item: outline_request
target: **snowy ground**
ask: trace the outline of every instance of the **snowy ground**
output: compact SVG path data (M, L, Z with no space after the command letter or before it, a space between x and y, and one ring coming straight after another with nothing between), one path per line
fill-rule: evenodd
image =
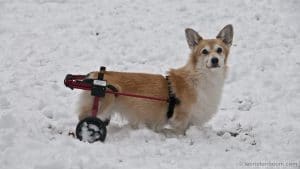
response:
M300 78L299 74L300 70L300 23L300 1L294 0L287 1L273 0L252 1L232 0L196 0L184 2L180 0L171 1L145 0L100 1L70 0L38 0L24 1L0 0L0 76L1 80L0 93L0 169L67 169L160 168L171 169L226 168L260 168L300 168ZM64 87L63 82L65 74L70 73L84 74L105 64L109 70L165 73L169 68L183 65L187 59L189 50L185 40L184 31L185 27L191 27L200 32L203 37L213 38L220 29L228 23L233 24L235 29L234 42L229 62L231 67L230 75L226 83L223 97L219 113L203 128L194 126L189 129L185 137L168 138L145 128L134 130L124 124L120 118L114 118L109 128L106 143L87 144L67 136L68 130L73 130L77 122L77 117L74 112L78 91L72 91ZM263 164L270 161L277 164ZM238 133L231 137L230 133Z

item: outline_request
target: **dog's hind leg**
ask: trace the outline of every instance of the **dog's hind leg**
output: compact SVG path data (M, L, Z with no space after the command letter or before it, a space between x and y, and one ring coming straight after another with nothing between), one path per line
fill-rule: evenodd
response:
M93 97L91 95L89 91L83 91L80 95L78 102L77 112L79 113L78 120L79 118L79 122L80 121L86 118L87 117L91 116L93 101Z
M107 95L103 98L100 98L99 108L96 116L106 123L109 123L112 111L111 110L114 103L115 97L116 96L109 94L105 94ZM83 91L80 96L78 109L79 113L79 117L78 117L80 121L83 120L83 119L91 116L94 98L88 91Z
M106 94L106 96L104 98L100 99L100 109L98 110L97 117L99 117L102 121L108 125L110 121L111 116L113 112L112 113L112 108L114 104L115 100L115 96L111 94Z

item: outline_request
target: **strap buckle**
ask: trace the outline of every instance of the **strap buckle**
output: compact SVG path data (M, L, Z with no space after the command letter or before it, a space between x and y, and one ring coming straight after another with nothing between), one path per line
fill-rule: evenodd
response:
M102 66L101 68L100 66L100 71L98 75L98 79L93 80L91 92L91 95L100 97L104 97L106 92L107 85L107 81L102 79L104 78L104 73L106 68Z

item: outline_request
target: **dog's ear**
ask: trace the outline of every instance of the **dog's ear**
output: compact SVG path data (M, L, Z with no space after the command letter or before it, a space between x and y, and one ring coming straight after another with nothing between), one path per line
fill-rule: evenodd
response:
M191 49L192 49L197 45L198 45L201 40L203 39L197 32L190 28L186 28L185 31L186 39L188 44L190 48Z
M221 39L229 48L232 44L233 34L233 27L230 23L229 25L226 25L219 33L216 37L216 38Z

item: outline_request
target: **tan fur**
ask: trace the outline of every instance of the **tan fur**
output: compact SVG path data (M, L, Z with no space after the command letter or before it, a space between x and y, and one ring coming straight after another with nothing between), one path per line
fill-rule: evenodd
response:
M171 124L173 132L182 135L190 124L202 124L208 121L217 110L220 99L227 68L226 64L230 45L226 44L220 39L210 39L206 40L201 37L195 47L191 46L191 53L187 64L180 68L176 69L171 69L168 73L171 84L172 90L180 100L180 104L175 107L174 114L171 119L167 119L166 113L168 108L168 103L159 101L123 96L116 96L108 93L101 101L101 108L98 113L99 118L103 120L110 118L112 113L117 112L127 119L132 126L136 126L141 123L146 125L156 131L162 131L165 124ZM119 92L123 92L141 95L168 98L168 89L167 82L164 76L160 75L139 73L130 73L106 71L104 75L105 80L117 88ZM91 115L91 111L93 99L89 92L85 91L81 95L79 102L79 120ZM213 48L217 45L223 48L223 52L217 57L224 58L224 65L219 68L211 69L206 66L208 57L217 55ZM201 53L204 47L210 48L210 54L205 56ZM99 72L91 72L89 78L96 78Z

